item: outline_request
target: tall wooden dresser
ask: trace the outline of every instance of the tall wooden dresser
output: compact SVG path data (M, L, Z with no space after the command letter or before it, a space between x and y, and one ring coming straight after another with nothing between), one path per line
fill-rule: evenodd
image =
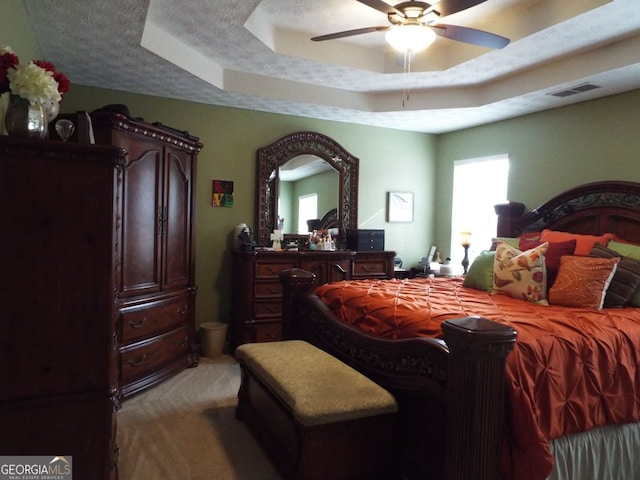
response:
M117 298L121 252L119 248L120 220L118 212L122 201L122 183L125 159L120 148L57 142L24 140L0 136L0 290L2 314L0 320L0 455L66 455L72 457L74 478L92 480L117 479L117 448L115 444L117 397Z
M127 151L123 177L120 252L122 260L118 273L118 286L117 299L119 311L117 330L119 341L119 394L125 398L157 383L189 366L196 366L198 362L194 340L195 320L195 192L197 155L202 147L197 138L170 128L133 119L121 114L106 112L93 112L91 116L96 144L116 145Z
M395 251L370 251L364 252L344 250L340 251L305 251L233 250L233 277L232 310L230 332L232 348L244 343L274 341L280 340L282 336L282 288L279 278L280 271L297 267L316 274L315 283L320 284L344 280L374 278L389 279L394 278L394 263Z

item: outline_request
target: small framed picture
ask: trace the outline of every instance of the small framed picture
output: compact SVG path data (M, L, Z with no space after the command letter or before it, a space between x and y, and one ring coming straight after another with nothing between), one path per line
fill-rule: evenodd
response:
M213 180L212 185L212 206L217 207L233 207L233 181Z
M411 192L388 192L387 205L387 222L412 222L413 220L414 194Z

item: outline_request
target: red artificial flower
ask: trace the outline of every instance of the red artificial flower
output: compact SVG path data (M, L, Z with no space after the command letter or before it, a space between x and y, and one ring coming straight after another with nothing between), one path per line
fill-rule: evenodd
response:
M58 83L58 91L62 97L69 91L70 83L68 77L64 74L56 70L55 66L52 62L41 60L35 60L33 63L47 71L52 72L54 80Z
M6 52L0 56L0 93L8 92L10 89L9 81L7 77L7 72L9 68L13 68L19 64L19 58L15 54Z

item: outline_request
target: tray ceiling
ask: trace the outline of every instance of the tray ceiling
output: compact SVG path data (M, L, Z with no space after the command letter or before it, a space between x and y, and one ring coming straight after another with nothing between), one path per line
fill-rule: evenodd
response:
M468 10L442 18L440 22L477 28L508 37L513 41L502 50L491 50L441 38L414 59L410 73L403 72L402 64L379 32L326 42L310 42L310 37L355 28L387 24L385 15L354 0L155 0L132 2L125 0L62 0L58 1L24 0L26 11L43 54L69 76L73 83L225 106L430 133L443 133L640 88L640 9L636 0L489 0ZM409 91L409 100L403 103L402 90Z

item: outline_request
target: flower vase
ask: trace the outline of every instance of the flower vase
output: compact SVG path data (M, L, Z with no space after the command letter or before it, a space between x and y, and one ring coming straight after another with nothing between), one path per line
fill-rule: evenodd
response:
M5 127L8 135L13 136L27 138L41 139L45 137L47 132L45 114L40 104L32 104L27 100L16 95L11 95L5 115Z
M49 126L58 115L59 114L60 104L57 102L46 101L42 105L45 117L45 129L46 127L45 137L49 137Z

